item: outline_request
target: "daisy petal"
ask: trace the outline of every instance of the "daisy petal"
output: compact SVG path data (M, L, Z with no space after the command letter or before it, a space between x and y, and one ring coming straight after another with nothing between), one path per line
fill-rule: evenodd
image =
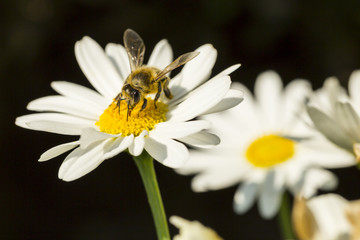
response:
M31 114L19 117L15 121L16 125L29 129L35 130L55 133L67 135L80 135L83 128L91 127L95 125L95 121L88 120L73 116L63 114L55 113L40 113L36 114Z
M229 75L236 70L242 65L240 64L237 64L233 65L227 68L218 74L213 77L214 78L221 77L227 75Z
M205 44L194 51L201 52L198 56L185 65L180 74L172 79L169 86L174 96L173 102L175 101L202 83L209 78L211 72L216 60L217 52L215 48L210 44Z
M194 118L200 115L208 110L213 107L221 101L228 91L230 87L231 82L229 76L222 77L210 80L204 84L191 94L186 100L182 102L173 109L168 113L168 121L186 121Z
M41 98L37 99L30 102L27 107L28 110L37 111L48 111L65 113L83 118L85 118L96 121L103 111L103 109L96 106L90 104L65 97L61 96L48 96Z
M183 165L188 158L189 154L188 150L182 143L175 141L171 139L162 138L158 138L151 136L146 138L145 145L145 149L153 158L161 163L166 166L173 168L177 168Z
M354 102L355 106L360 106L360 98L359 94L360 84L360 70L355 70L351 75L349 79L348 87L349 91L349 94L351 98Z
M220 139L217 135L209 133L205 131L201 131L191 135L176 139L178 140L189 145L202 148L206 148L215 146L219 144L220 143Z
M71 142L59 145L52 148L43 153L40 157L38 161L41 162L49 160L58 156L78 146L79 146L79 141L73 141L75 142Z
M210 109L204 113L203 112L204 115L207 114L219 112L224 111L226 110L234 107L242 102L244 98L243 97L243 92L238 90L230 89L225 96L220 102Z
M120 135L115 135L102 132L100 132L97 130L93 128L86 128L82 130L80 137L80 147L84 149L86 148L93 143L98 141L107 139L110 138L117 137Z
M95 143L91 145L86 149L78 148L71 152L66 158L63 162L59 170L58 177L65 181L72 181L77 179L85 175L93 170L101 164L104 160L104 147L109 140L103 141L99 143Z
M126 149L133 143L134 137L132 134L123 138L124 137L119 137L114 140L115 141L110 141L109 144L111 144L108 148L107 152L104 154L104 158L107 159L111 158L115 156L120 153Z
M278 109L281 105L282 88L283 88L282 82L279 75L273 71L268 71L259 75L255 83L254 92L255 90L255 95L260 107L263 114L264 123L269 127L267 128L273 129L277 122L278 118L278 114L283 109Z
M106 53L114 63L119 73L122 80L122 82L128 77L131 71L130 68L129 59L125 49L122 45L118 44L110 43L108 44L107 44L105 49Z
M109 104L108 100L101 95L95 91L80 85L64 81L55 81L51 83L51 87L57 92L62 95L71 99L72 99L84 102L88 102L101 108L105 109Z
M308 170L305 175L301 190L302 194L305 198L309 198L315 195L316 194L318 189L325 190L327 191L335 189L337 187L338 183L337 177L332 173L329 171L321 169L314 168Z
M266 219L270 219L270 218L274 217L278 210L281 203L282 195L284 189L283 185L281 181L280 174L277 174L274 170L270 172L269 172L266 177L263 183L263 185L260 193L259 206L259 211L261 216Z
M168 138L182 138L200 131L204 129L207 129L211 127L211 123L209 121L203 120L194 120L196 121L182 122L167 122L159 123L154 130L151 131L150 135Z
M352 143L349 139L347 135L338 127L338 123L336 122L327 115L322 112L319 110L313 107L309 106L308 108L307 106L307 111L315 126L317 130L321 132L324 136L337 145L343 148L348 149L352 152Z
M81 69L87 78L97 91L100 93L110 101L120 92L121 88L121 79L114 66L111 61L104 52L102 48L91 38L86 36L79 41L75 44L75 55Z
M129 147L129 151L131 155L135 156L139 156L142 152L144 148L145 142L145 141L144 137L149 134L148 133L146 130L143 130L139 136L135 137L133 142L132 143Z
M353 142L360 142L360 118L352 107L351 104L338 102L335 106L335 115L337 118L339 125L340 123L340 128L344 129Z
M163 69L171 63L173 59L173 53L170 45L166 39L164 39L157 43L157 44L154 48L154 49L150 57L147 65L153 67L155 67L161 70Z
M259 187L259 184L255 182L251 181L246 181L238 187L234 197L234 211L238 214L242 214L248 211L253 205L257 196Z

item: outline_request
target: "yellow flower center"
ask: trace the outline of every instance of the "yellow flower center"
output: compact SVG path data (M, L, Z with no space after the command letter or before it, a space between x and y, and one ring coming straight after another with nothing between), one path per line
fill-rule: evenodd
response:
M124 136L132 135L137 136L144 130L150 131L154 128L156 124L166 121L167 105L158 101L155 109L154 100L148 98L146 108L140 111L142 104L139 104L132 110L131 115L127 116L128 113L126 101L120 101L120 110L117 106L115 102L114 102L104 111L96 125L100 127L100 132L105 132L111 134L121 134Z
M270 167L277 164L284 162L291 158L294 154L295 150L294 145L294 141L286 138L275 135L267 135L260 138L251 143L246 152L246 157L250 163L257 167L264 167L262 168Z

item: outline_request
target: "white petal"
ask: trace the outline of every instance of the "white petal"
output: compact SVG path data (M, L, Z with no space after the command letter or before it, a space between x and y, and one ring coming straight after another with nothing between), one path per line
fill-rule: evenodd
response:
M109 142L110 146L109 146L107 151L104 155L104 158L107 159L111 158L115 156L120 153L126 149L133 143L134 137L132 134L131 135L124 137L119 137L114 140Z
M301 192L302 194L305 198L309 198L317 193L317 190L328 190L326 191L332 190L336 188L338 183L337 177L332 173L331 172L326 170L313 168L314 169L309 169L305 174Z
M349 235L351 231L351 227L347 218L345 214L345 208L349 202L339 195L335 194L326 194L313 198L308 201L307 205L312 214L313 215L318 226L318 231L319 237L316 239L327 239L331 240L344 239L352 239Z
M260 215L264 218L267 219L273 218L276 214L280 206L283 192L284 191L283 180L279 174L274 171L270 171L267 175L265 179L260 193L259 206Z
M52 148L43 153L38 161L41 162L49 160L58 156L78 146L79 146L79 141L73 141L75 142L71 142L59 145Z
M261 107L261 111L264 115L262 117L264 120L264 124L270 129L274 129L278 120L278 114L281 113L282 88L283 88L282 82L279 75L273 71L268 71L259 75L255 83L254 92L255 90L255 95L260 107Z
M244 98L244 93L241 91L230 89L222 100L217 104L215 106L211 108L207 111L203 113L204 115L207 114L219 112L224 111L226 110L234 107L242 102Z
M85 118L97 121L99 117L102 113L104 109L100 108L95 105L90 105L87 101L87 103L61 96L49 96L37 99L30 102L27 107L28 110L37 111L48 111L65 113L83 118Z
M101 132L93 128L86 128L82 130L80 138L80 147L84 149L86 148L91 144L98 141L103 140L110 138L117 137L119 136L119 134L117 135L109 134Z
M357 71L353 71L350 77L348 85L349 94L351 98L356 106L360 106L360 93L359 95L360 88L360 70L355 70Z
M88 102L93 105L95 105L100 108L106 108L108 104L109 106L109 101L101 95L95 91L80 85L64 81L56 81L51 83L51 87L57 92L62 95L71 99L72 99L84 102Z
M177 168L183 165L186 160L188 159L189 155L188 149L181 143L170 139L162 138L158 138L150 136L150 137L146 138L145 145L145 149L153 158L166 166L173 168Z
M194 120L196 121L182 122L165 122L157 124L155 129L150 132L150 136L155 136L169 138L181 138L199 132L204 129L207 129L211 127L211 123L209 121L203 120Z
M229 90L231 82L229 76L226 76L210 80L197 89L196 91L192 92L191 96L177 106L168 113L168 121L186 121L194 118L200 115L220 102Z
M337 122L340 126L347 134L353 143L354 142L360 142L360 118L352 107L350 103L345 103L337 102L335 106L335 115Z
M100 93L110 101L120 92L121 88L121 83L122 81L119 75L111 61L100 46L92 39L86 36L79 41L75 44L75 55L80 67L87 78L97 91Z
M192 146L203 148L207 148L215 146L219 144L220 143L220 139L218 136L211 133L209 133L205 131L201 131L191 135L185 136L187 137L178 138L179 141L183 142Z
M253 205L255 201L258 191L259 186L257 182L250 181L246 181L239 186L235 194L234 199L234 211L239 214L242 214L248 211Z
M144 137L148 135L148 132L145 130L143 130L139 136L135 137L134 141L132 143L129 147L129 151L131 155L135 156L139 156L142 152L144 148L145 142L145 141Z
M236 64L234 65L233 65L229 67L213 77L214 78L221 77L227 75L229 75L236 70L242 65L240 64Z
M105 151L104 147L109 140L103 141L98 144L97 143L90 145L87 149L83 149L79 147L69 154L63 162L59 170L58 174L59 178L65 181L72 181L77 179L85 175L93 170L101 164L104 160L104 151Z
M169 85L174 97L173 102L180 98L185 94L189 92L209 78L211 72L216 60L217 52L215 48L210 44L205 44L194 51L201 52L198 56L186 64L179 75L171 80Z
M155 67L161 70L163 69L171 63L173 59L173 53L171 47L166 39L164 39L157 43L157 44L154 48L154 49L150 57L147 65L153 67Z
M122 45L118 44L111 43L107 44L105 49L106 53L114 63L117 69L122 80L123 81L127 78L131 71L130 69L130 65L128 56L125 49Z
M95 121L93 121L76 117L63 114L53 113L39 113L37 114L31 114L23 116L17 118L15 122L18 126L34 130L43 131L61 134L68 135L80 135L83 128L91 127L95 126Z

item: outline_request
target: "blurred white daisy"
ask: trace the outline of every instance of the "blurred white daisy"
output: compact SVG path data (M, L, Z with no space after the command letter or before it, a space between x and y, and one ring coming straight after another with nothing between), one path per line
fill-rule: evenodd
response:
M169 220L170 222L171 223L179 229L179 234L175 236L174 236L173 240L223 240L215 231L208 227L206 227L199 222L197 221L189 221L180 217L176 216L171 216Z
M342 148L352 151L359 157L360 151L360 97L358 93L360 89L360 70L356 70L351 75L348 84L348 95L345 89L341 86L337 78L333 77L326 79L322 88L316 91L309 101L308 113L316 128L331 141Z
M293 221L296 232L300 240L324 240L322 239L331 240L353 240L360 239L360 200L352 201L348 201L339 195L335 194L327 194L319 196L307 200L307 199L300 197L296 197L293 212Z
M96 91L87 88L73 83L62 81L52 82L51 86L59 95L43 97L30 102L27 107L31 111L46 112L21 116L16 119L16 125L29 129L67 135L80 136L79 140L54 147L42 154L39 161L46 161L70 150L74 149L65 159L60 168L58 176L67 182L79 178L93 170L106 159L110 158L128 149L129 153L134 156L140 155L144 149L155 159L165 165L173 168L181 166L188 157L188 150L184 143L194 146L204 147L218 144L220 139L216 136L206 131L211 124L205 120L192 120L202 114L219 111L232 107L242 101L241 92L229 90L231 82L229 74L240 66L234 65L209 80L212 68L216 60L217 52L211 44L206 44L195 50L201 54L184 66L181 72L174 77L170 82L169 88L174 96L170 101L160 98L155 107L153 98L149 97L147 106L143 111L139 111L142 104L138 104L132 111L131 116L127 116L127 105L125 100L121 102L119 110L114 99L121 91L125 80L130 73L130 65L126 49L122 45L110 43L106 46L105 51L90 37L85 37L75 44L75 55L82 71ZM172 49L166 40L162 40L155 47L149 59L147 66L163 69L171 63L173 58Z
M278 211L283 192L287 189L294 193L307 185L306 194L310 196L314 194L318 188L334 188L337 182L334 175L319 167L344 167L355 163L352 155L329 142L306 124L302 119L301 115L305 113L304 103L311 90L310 84L304 80L294 80L283 89L282 80L273 70L260 74L255 83L255 99L246 87L239 84L234 83L234 88L244 90L244 102L234 108L220 114L211 114L200 118L212 121L214 132L221 138L221 143L214 148L191 152L189 161L177 171L183 174L198 174L192 181L192 189L197 192L221 189L242 182L236 192L234 199L234 208L237 213L245 213L253 204L258 197L259 200L259 210L262 217L267 218L273 217ZM311 167L311 171L305 172Z

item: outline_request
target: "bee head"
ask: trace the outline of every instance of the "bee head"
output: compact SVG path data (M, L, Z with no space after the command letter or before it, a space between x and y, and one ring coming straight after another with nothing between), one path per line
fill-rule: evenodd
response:
M123 88L123 94L125 98L128 102L128 104L132 107L134 107L139 103L141 96L140 92L136 89L131 86L130 84L125 84Z

